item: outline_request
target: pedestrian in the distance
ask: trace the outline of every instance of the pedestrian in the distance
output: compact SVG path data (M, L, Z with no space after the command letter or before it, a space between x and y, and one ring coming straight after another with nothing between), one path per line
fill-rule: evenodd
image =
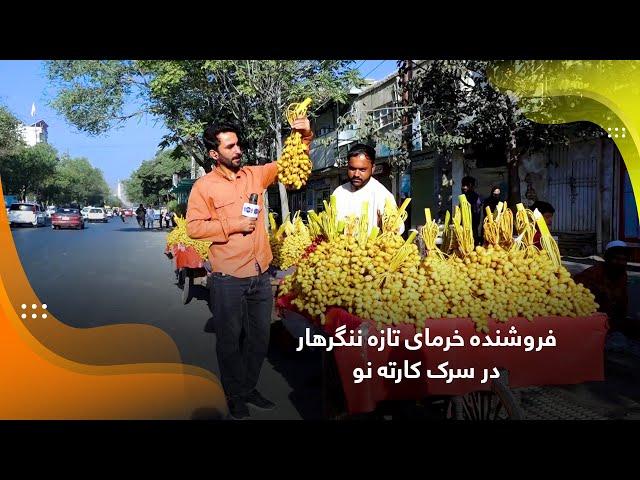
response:
M154 223L154 217L155 213L153 207L150 206L147 210L146 214L147 224L147 228L153 229Z
M143 205L144 204L140 204L138 208L136 210L136 216L138 223L141 228L145 228L145 224L146 210Z

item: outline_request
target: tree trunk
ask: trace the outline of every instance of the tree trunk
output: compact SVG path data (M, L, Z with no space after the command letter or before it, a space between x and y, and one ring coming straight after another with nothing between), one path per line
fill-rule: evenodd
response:
M183 146L192 159L205 170L205 174L211 172L213 168L212 160L208 157L208 153L202 153L202 149L194 148L187 142L183 142Z
M515 211L516 204L521 202L521 195L519 169L520 159L517 154L509 149L507 152L507 157L508 179L509 188L507 202L509 206Z
M446 215L446 212L452 210L452 187L449 183L452 177L452 160L450 152L438 154L436 162L437 167L436 172L437 176L435 194L437 207L437 217L443 221Z

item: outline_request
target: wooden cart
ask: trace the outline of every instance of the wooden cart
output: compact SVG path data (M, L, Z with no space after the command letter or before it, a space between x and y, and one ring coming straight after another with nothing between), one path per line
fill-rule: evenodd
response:
M167 257L173 260L176 277L178 285L182 290L181 298L184 305L189 303L194 294L194 286L199 285L209 289L210 283L211 268L208 261L202 259L194 248L179 244L166 249L165 253Z
M489 420L522 419L524 414L511 388L535 386L572 384L604 380L604 343L608 327L606 315L598 313L588 317L567 318L563 317L539 317L530 322L520 318L511 319L506 324L490 322L489 327L492 335L498 329L506 331L513 325L520 332L545 336L551 328L558 339L558 348L534 352L499 350L490 351L468 347L468 339L477 333L470 319L430 319L425 323L435 335L450 335L456 328L465 339L465 347L447 352L425 349L415 353L425 368L435 369L440 362L446 360L456 367L476 367L492 365L500 369L500 377L483 385L478 382L465 380L447 385L443 380L416 380L413 385L395 385L384 379L376 379L356 385L351 381L353 369L362 366L364 359L372 361L374 366L384 364L390 359L395 361L403 357L404 348L379 351L369 348L337 347L329 352L322 350L323 362L323 405L325 418L337 419L355 415L375 413L379 405L389 401L401 400L419 402L439 411L445 418L459 420ZM339 308L329 308L325 325L318 325L296 310L288 298L278 298L278 307L293 336L303 335L306 328L313 328L315 333L331 336L339 326L344 325L349 329L369 328L372 333L378 331L374 323L357 317ZM416 331L413 325L394 325L401 333L401 338L412 338Z

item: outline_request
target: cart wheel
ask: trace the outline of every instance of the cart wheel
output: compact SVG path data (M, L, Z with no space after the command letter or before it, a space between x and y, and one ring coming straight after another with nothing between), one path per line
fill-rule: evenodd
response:
M184 286L185 282L186 270L182 268L179 269L175 271L178 284L178 287L182 289Z
M494 380L490 391L480 391L472 392L463 396L453 397L450 401L447 410L447 418L457 420L487 421L500 420L521 420L525 417L523 411L509 388L505 379L507 377L502 375L499 379Z
M185 271L184 275L185 275L182 292L182 298L183 304L189 303L193 295L193 278L190 272Z

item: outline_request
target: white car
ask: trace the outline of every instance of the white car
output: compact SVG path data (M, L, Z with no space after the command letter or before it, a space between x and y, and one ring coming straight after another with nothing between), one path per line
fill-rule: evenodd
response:
M9 221L10 225L30 225L37 227L41 225L45 225L46 219L46 214L37 203L14 203L9 206Z
M86 220L88 219L88 215L89 211L92 207L91 207L88 206L81 209L81 214L84 220Z
M112 218L114 214L112 209L108 208L110 209L106 209L106 215L108 218Z
M105 212L103 208L97 207L93 207L88 210L88 212L87 217L88 221L92 222L95 221L100 221L106 223L108 220Z

